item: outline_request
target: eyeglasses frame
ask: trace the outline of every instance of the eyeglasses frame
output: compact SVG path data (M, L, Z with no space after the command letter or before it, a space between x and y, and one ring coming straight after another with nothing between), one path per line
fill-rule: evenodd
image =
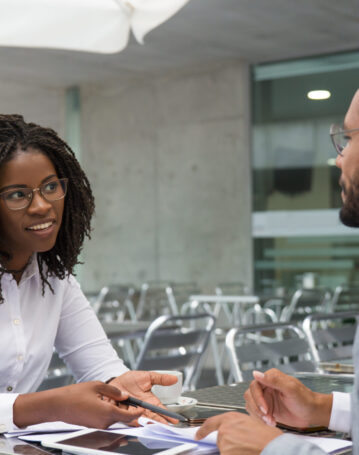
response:
M32 192L28 194L32 196L28 199L28 204L23 207L19 208L10 208L5 200L5 195L10 192L16 191L16 188L15 188L11 190L7 190L1 193L0 194L0 198L4 200L6 207L10 210L16 211L21 210L28 208L31 204L33 200L34 193L38 190L43 199L50 203L63 199L66 196L68 187L68 183L69 179L65 177L66 178L60 178L52 179L36 188L31 189L31 191ZM59 181L62 187L62 183L63 183L65 184L64 195L57 199L49 200L47 198L43 193L41 188L45 186L54 181ZM25 189L29 189L31 188L21 188L22 190Z
M334 147L338 155L343 156L343 150L345 149L340 150L335 140L335 136L340 134L347 133L359 132L359 128L344 130L346 129L340 129L340 126L336 124L332 124L330 128L330 136ZM334 128L339 128L339 130L334 132L333 133Z

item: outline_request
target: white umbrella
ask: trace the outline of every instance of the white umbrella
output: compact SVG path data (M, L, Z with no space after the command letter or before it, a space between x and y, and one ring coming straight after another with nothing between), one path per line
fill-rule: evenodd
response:
M0 46L14 47L51 48L103 53L115 53L124 49L128 42L131 29L138 42L143 43L143 38L147 33L167 20L190 0L0 0Z

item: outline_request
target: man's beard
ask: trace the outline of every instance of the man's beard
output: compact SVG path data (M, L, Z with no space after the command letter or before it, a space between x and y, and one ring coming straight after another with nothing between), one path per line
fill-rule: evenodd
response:
M346 197L342 208L339 215L341 222L345 225L351 227L359 227L359 184L355 184L352 180L350 188L349 188L342 182L342 187ZM359 180L355 179L357 182Z

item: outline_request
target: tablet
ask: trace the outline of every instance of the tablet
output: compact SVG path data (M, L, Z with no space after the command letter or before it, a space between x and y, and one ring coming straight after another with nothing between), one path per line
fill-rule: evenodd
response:
M187 453L198 446L194 443L180 444L177 442L170 442L139 438L126 435L113 433L97 430L90 430L81 430L72 435L54 440L45 440L41 442L43 446L62 450L70 453L82 455L82 454L95 455L109 455L109 453L125 455L174 455Z

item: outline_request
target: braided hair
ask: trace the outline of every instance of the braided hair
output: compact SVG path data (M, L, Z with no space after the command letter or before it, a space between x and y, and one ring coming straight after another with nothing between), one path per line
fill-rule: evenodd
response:
M42 285L42 293L44 294L46 284L54 292L48 280L48 276L55 276L62 279L70 274L74 274L74 266L79 263L78 258L86 235L90 239L91 225L91 219L95 209L94 200L89 181L70 147L59 137L55 131L49 128L45 128L33 123L26 123L21 115L0 115L0 167L12 158L19 149L25 151L31 147L46 155L54 165L59 178L67 177L69 179L62 220L55 245L51 250L37 253L37 258ZM0 262L11 259L11 252L6 251L6 247L0 238ZM1 279L4 273L9 272L1 266L0 275L0 303L3 303Z

